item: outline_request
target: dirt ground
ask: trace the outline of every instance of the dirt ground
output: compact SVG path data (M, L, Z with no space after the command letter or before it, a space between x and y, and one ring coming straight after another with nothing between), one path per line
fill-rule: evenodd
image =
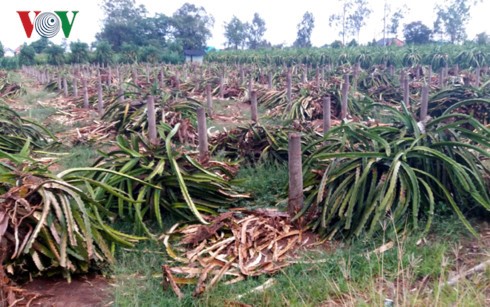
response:
M111 295L112 289L107 280L99 275L87 275L73 278L72 282L68 283L64 278L46 278L34 279L33 281L21 286L25 294L28 294L23 301L19 302L17 306L56 307L99 307L111 305Z

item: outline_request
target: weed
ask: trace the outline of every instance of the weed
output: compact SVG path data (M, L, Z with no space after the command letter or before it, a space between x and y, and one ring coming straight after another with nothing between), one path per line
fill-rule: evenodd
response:
M69 152L58 161L61 170L70 169L68 168L86 167L92 165L95 160L100 156L94 148L86 145L77 145L79 146L72 147Z
M238 174L237 178L242 180L242 186L244 190L251 193L254 200L253 204L247 204L256 207L268 207L276 204L278 197L285 189L288 181L288 172L287 165L278 163L268 162L252 166L246 166L241 168Z
M113 272L116 284L114 290L114 306L179 306L180 304L177 298L169 291L163 292L161 284L162 278L161 267L165 262L166 256L161 245L154 242L146 242L138 246L139 250L120 250L117 255L117 261L114 267Z
M30 108L27 110L18 113L20 114L20 115L25 117L29 117L29 118L39 122L42 122L46 120L51 116L55 114L56 114L57 110L56 108L50 107L44 107L40 106L35 108Z

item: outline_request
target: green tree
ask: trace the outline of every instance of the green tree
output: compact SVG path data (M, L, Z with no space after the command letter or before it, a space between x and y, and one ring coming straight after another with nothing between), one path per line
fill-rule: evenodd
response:
M31 43L30 46L33 47L36 53L42 53L52 44L48 38L42 37L40 39Z
M184 61L183 52L183 46L175 42L171 42L167 45L166 52L162 53L161 57L162 56L161 60L165 63L174 64L182 63Z
M314 17L312 13L308 11L304 13L302 20L297 26L298 31L297 32L297 37L294 43L293 44L294 47L304 48L308 48L312 46L311 41L311 35L314 28Z
M171 36L172 18L163 14L157 14L153 17L143 19L138 30L142 37L146 46L149 44L155 46L166 47Z
M329 26L333 26L339 28L340 28L339 33L339 34L342 38L342 46L345 46L345 42L347 33L348 23L348 19L349 13L353 5L352 1L345 1L339 0L342 4L342 12L337 14L334 14L330 15L329 20Z
M334 41L330 44L330 46L331 48L338 49L343 47L344 46L342 42L340 40L336 40Z
M99 41L96 46L95 59L96 63L107 65L111 63L112 63L113 59L112 60L113 55L113 51L109 42L105 41Z
M3 58L5 53L4 48L2 43L0 41L0 58Z
M71 62L74 63L87 63L89 60L89 48L88 44L83 42L78 41L76 42L71 42L70 44L71 56Z
M5 57L0 59L0 67L4 68L5 69L18 69L19 67L18 58L16 57Z
M145 22L147 11L144 5L136 6L135 1L133 0L107 0L103 2L102 7L105 14L102 31L96 35L97 41L106 41L111 45L114 50L119 51L124 42L130 42L138 45L142 45L144 36L142 32L146 25Z
M143 62L155 64L159 61L161 57L161 53L160 49L154 46L146 46L141 48L141 58Z
M352 39L347 45L347 47L355 47L359 46L358 42L354 39Z
M366 20L370 15L372 11L369 7L367 0L339 0L342 4L342 12L337 14L330 15L329 20L329 25L340 28L339 34L342 38L342 44L345 45L347 35L354 35L359 41L360 32L362 28L366 23Z
M125 21L132 20L140 18L146 14L147 10L144 5L136 6L135 0L105 0L101 5L103 10L105 14L105 22L111 22L124 23Z
M48 57L48 63L52 65L61 65L65 63L65 52L64 48L58 45L54 44L53 44L44 50Z
M383 38L385 43L388 35L389 34L395 37L399 36L398 35L398 30L400 26L400 21L404 18L405 14L409 11L407 5L393 9L391 5L387 0L385 0L384 6L383 23Z
M475 42L480 45L485 45L490 43L490 36L485 32L481 32L476 35Z
M470 11L472 4L476 4L477 1L459 0L451 0L444 6L440 5L436 6L437 19L434 23L434 32L440 34L442 40L444 33L451 43L462 42L467 38L466 30L466 26L470 18Z
M432 34L432 30L428 26L424 25L421 21L415 21L417 22L412 22L404 26L404 30L403 31L406 43L419 44L425 44L430 42Z
M368 0L353 0L353 12L349 15L348 20L348 27L350 34L355 35L358 42L360 37L360 32L362 27L366 25L366 19L371 15L372 11L369 7Z
M254 16L252 21L248 28L248 42L249 48L254 49L256 49L266 44L266 43L263 38L264 35L266 30L265 22L260 16L258 13L254 13Z
M245 46L247 40L248 28L248 24L243 22L234 15L229 22L224 24L225 31L224 35L227 40L226 45L235 49L242 48Z
M204 49L206 45L207 40L212 36L210 28L214 25L214 18L210 15L207 14L206 10L202 7L198 7L193 4L186 3L172 15L172 33L174 38L182 45L184 49Z
M19 65L31 65L35 64L35 57L36 53L34 48L33 47L26 44L25 44L21 47L19 57Z
M128 43L124 42L121 48L121 52L123 56L123 58L122 62L127 63L134 64L132 63L137 63L139 58L138 50L138 46Z

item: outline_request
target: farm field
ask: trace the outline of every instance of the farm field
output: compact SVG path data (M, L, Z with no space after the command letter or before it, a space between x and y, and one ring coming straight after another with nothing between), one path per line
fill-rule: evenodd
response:
M17 71L0 71L0 277L0 302L25 305L56 301L56 295L33 291L25 281L41 276L59 275L65 280L78 282L89 274L104 276L99 305L132 306L184 305L215 306L297 305L316 306L375 305L490 305L490 70L473 56L457 65L444 56L428 65L414 52L411 58L392 58L377 64L366 55L354 61L335 63L319 55L297 60L251 56L249 61L229 52L228 57L211 57L202 65L117 65L100 67L84 65L26 67Z

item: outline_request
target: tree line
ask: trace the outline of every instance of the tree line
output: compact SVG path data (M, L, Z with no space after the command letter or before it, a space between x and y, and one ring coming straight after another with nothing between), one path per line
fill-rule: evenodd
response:
M202 7L186 3L170 16L159 13L150 16L144 5L136 5L135 0L105 0L101 6L104 12L103 26L100 32L96 34L96 41L90 45L84 42L63 43L59 45L54 44L44 37L30 44L24 44L15 58L5 58L0 61L0 67L15 68L21 63L22 65L45 64L60 65L68 63L99 63L103 64L118 63L155 62L178 63L183 62L183 50L188 49L202 49L206 47L206 42L211 36L211 29L214 24L214 18ZM4 50L1 44L0 59L4 54ZM69 48L70 52L66 52Z
M104 12L103 26L100 32L96 34L96 41L90 45L83 42L64 43L57 45L44 38L22 46L18 55L13 59L4 59L4 49L0 42L0 66L10 68L20 63L24 65L41 64L61 65L67 63L118 63L155 62L178 63L183 61L183 51L187 49L204 49L212 35L211 29L214 25L214 18L202 7L186 3L170 16L160 13L150 15L144 5L136 5L135 0L105 0L101 6ZM431 27L418 21L403 25L403 35L407 44L425 44L435 40L456 43L464 42L467 38L466 25L469 20L471 7L482 0L451 0L438 5L434 8L437 17ZM325 46L337 47L358 45L361 31L372 13L368 0L337 0L341 8L339 12L332 13L329 17L329 25L336 30L340 38ZM241 20L234 15L224 26L225 46L230 49L252 49L282 47L273 45L263 38L267 29L265 20L256 12L250 22ZM386 0L383 9L382 44L387 44L387 37L397 37L403 19L410 9L405 6L396 7ZM306 11L297 26L297 36L292 47L307 48L312 46L311 37L315 24L314 13ZM489 40L488 35L484 32L479 34L476 39L478 43L486 44ZM372 44L380 44L373 39Z

